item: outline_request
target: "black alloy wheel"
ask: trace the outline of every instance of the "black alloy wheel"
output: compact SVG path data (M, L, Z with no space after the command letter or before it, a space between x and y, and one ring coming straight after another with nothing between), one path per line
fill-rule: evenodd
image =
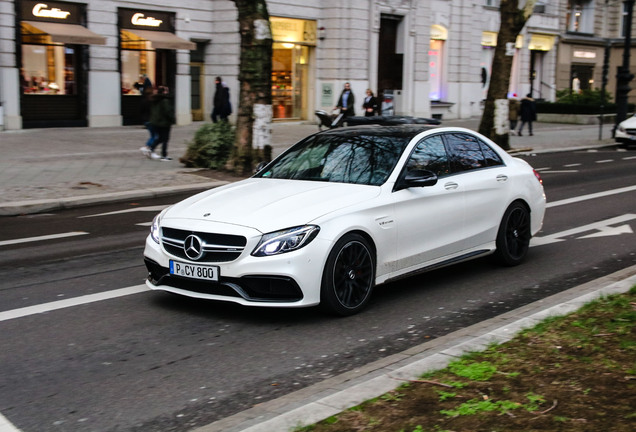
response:
M360 311L368 302L372 292L375 280L375 257L367 240L359 234L347 234L337 242L329 255L322 278L321 297L321 306L330 313L342 316L352 315Z
M509 266L515 266L521 263L528 253L531 236L531 224L530 213L526 206L519 202L515 202L508 207L502 219L498 232L496 243L497 250L495 255L502 264Z

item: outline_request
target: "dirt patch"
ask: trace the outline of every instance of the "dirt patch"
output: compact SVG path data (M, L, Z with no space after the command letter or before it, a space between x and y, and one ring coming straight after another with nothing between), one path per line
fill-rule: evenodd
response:
M636 430L636 288L629 293L598 301L569 316L549 320L533 329L522 333L509 342L463 358L443 370L424 376L420 381L408 383L387 394L314 425L295 429L299 431L328 432L376 431L381 432L473 432L546 431L597 432L601 431L632 432Z

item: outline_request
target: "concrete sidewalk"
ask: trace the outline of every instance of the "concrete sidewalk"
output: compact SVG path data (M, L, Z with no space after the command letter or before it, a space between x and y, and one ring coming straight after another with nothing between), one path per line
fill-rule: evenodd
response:
M128 126L112 128L66 128L32 129L0 132L0 216L34 213L95 203L158 196L183 191L194 193L224 183L222 175L217 179L208 171L204 176L199 169L185 168L179 161L195 132L204 123L197 122L186 126L175 126L172 131L168 154L174 159L168 162L147 159L138 150L147 141L148 132L142 126ZM512 148L540 152L613 145L613 140L609 138L611 126L606 124L603 133L606 139L598 140L599 126L535 123L534 136L511 136ZM310 122L277 123L272 124L272 145L275 156L305 136L318 131L317 123ZM477 130L480 118L444 121L442 126L459 126Z

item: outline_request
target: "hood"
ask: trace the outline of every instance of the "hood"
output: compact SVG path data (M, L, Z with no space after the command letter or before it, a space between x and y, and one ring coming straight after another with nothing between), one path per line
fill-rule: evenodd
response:
M164 216L164 222L173 219L188 219L212 221L254 228L264 233L299 225L310 223L325 215L343 208L350 207L379 195L381 187L361 185L307 181L252 178L198 194L171 207Z

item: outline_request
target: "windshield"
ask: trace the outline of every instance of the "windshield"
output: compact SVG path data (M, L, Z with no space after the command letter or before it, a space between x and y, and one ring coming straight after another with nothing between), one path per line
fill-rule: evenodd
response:
M353 135L338 135L327 134L312 136L297 144L256 175L255 177L333 182L372 185L379 186L385 182L394 168L408 141L407 137L399 136Z

